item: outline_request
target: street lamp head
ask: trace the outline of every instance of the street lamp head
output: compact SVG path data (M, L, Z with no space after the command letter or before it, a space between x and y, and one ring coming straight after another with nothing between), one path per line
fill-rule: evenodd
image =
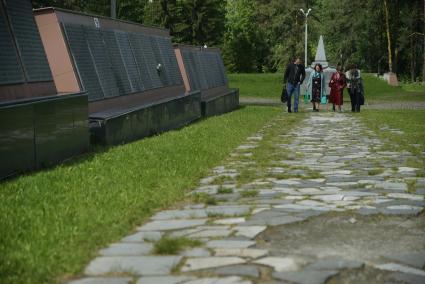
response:
M304 14L305 14L304 10L301 8L300 7L300 11Z
M309 10L308 8L307 15L308 17L309 13L312 11L311 7Z

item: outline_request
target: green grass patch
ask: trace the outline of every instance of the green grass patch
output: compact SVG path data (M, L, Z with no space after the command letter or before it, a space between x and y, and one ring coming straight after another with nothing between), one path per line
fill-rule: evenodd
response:
M425 111L421 110L365 110L359 117L372 129L378 134L383 141L388 141L385 148L392 151L399 151L406 150L412 153L415 157L408 160L408 165L420 169L417 173L419 176L423 176L425 171L425 160L422 154L425 150ZM401 135L394 134L387 130L383 130L379 129L384 125L387 125L391 128L402 130L405 133ZM396 168L392 170L398 170Z
M378 78L371 74L364 73L363 76L365 87L366 99L367 103L391 102L404 101L425 101L425 85L421 84L401 84L401 86L397 87L390 86L386 81ZM240 96L245 97L272 98L279 100L283 84L283 73L264 73L258 74L254 73L252 74L228 74L229 84L232 87L240 89ZM346 90L344 96L346 102L349 103L349 96Z
M213 196L206 193L201 193L197 192L197 193L192 194L190 200L191 201L195 203L203 203L207 205L215 205L218 203L217 199Z
M408 85L404 85L397 87L390 86L387 82L376 77L370 74L364 74L363 76L365 88L365 97L367 102L386 102L409 101L425 101L425 88L413 88ZM349 97L347 91L344 95L345 99L349 101Z
M368 170L368 175L371 176L375 176L383 173L384 171L384 169L382 168L378 168L376 169L372 169Z
M280 99L283 83L283 73L263 73L245 74L228 74L229 86L233 88L239 88L240 96L247 97L274 98Z
M259 193L259 191L257 190L245 190L240 192L241 197L246 198L252 197L256 197Z
M165 236L167 237L163 237L158 241L154 244L154 253L160 255L175 255L187 248L199 247L203 244L200 240L185 238L187 237L173 237Z
M229 188L220 187L219 189L218 187L217 193L220 194L229 194L233 193L233 189Z
M235 147L243 142L248 136L257 131L267 122L281 113L278 108L260 107L247 107L228 114L203 120L177 131L173 131L125 145L107 149L55 168L24 176L0 184L0 276L0 283L41 283L62 281L64 275L79 273L90 259L94 257L99 249L114 241L118 240L142 222L156 210L168 206L184 198L187 191L196 187L200 179L221 162Z

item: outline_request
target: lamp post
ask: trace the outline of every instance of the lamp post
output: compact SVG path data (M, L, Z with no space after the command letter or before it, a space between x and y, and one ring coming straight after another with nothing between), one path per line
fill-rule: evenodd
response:
M304 63L307 68L307 47L308 33L308 29L307 20L309 15L312 10L311 8L306 12L302 9L299 10L303 13L303 14L305 17L305 59Z

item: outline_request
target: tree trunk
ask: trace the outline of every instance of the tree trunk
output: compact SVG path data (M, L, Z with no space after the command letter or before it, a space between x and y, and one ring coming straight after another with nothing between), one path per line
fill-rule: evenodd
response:
M387 44L388 46L388 58L389 72L392 73L393 71L392 53L391 42L391 38L389 22L389 12L387 2L387 0L384 0L384 8L386 23ZM424 63L425 61L425 56L424 58ZM424 1L425 3L425 0Z

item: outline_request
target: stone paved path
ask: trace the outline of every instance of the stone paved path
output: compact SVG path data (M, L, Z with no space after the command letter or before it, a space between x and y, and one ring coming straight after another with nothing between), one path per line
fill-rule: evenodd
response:
M321 113L311 114L290 133L284 134L285 114L270 123L239 146L221 166L215 168L211 175L201 180L199 186L192 194L206 203L193 203L159 212L130 235L100 251L98 256L89 263L84 272L85 276L71 283L227 283L231 284L270 283L425 283L425 223L422 211L424 207L425 181L423 170L406 166L409 159L418 159L407 151L397 152L387 150L385 144L355 118L348 114ZM183 250L177 255L153 255L154 243L164 236L188 238L202 240L202 246ZM398 131L387 128L383 131Z

